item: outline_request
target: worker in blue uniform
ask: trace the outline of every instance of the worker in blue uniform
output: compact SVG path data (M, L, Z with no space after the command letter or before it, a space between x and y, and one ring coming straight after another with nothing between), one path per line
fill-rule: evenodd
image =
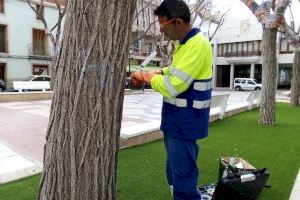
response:
M167 154L167 178L173 193L174 200L201 200L201 196L197 187L198 175L197 159L199 150L196 140L207 137L208 133L209 118L212 84L212 52L211 45L208 39L199 33L199 29L190 27L190 12L188 7L184 1L180 0L165 0L155 9L154 13L158 18L161 32L171 39L176 41L176 45L172 59L172 64L162 69L151 72L145 72L139 71L135 72L130 76L134 85L139 85L145 82L151 84L152 88L160 93L164 96L163 100L161 129L164 135L164 142Z

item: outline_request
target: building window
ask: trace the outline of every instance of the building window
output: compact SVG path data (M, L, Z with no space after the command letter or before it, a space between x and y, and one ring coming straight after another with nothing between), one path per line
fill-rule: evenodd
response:
M0 0L0 13L4 13L4 0Z
M290 87L291 83L292 75L292 67L279 67L278 76L278 86L281 87Z
M254 47L253 48L255 52L259 51L260 47L259 46L259 41L254 41Z
M258 41L254 41L253 44L253 51L257 52L258 50Z
M254 42L250 41L248 43L248 52L252 52L253 50L253 43Z
M40 5L37 4L36 7L37 14L36 15L36 19L38 20L42 20L44 17L44 6Z
M233 43L232 46L232 52L235 53L237 52L237 43Z
M151 43L148 43L148 53L152 53L153 51L153 43L149 42Z
M243 52L247 52L248 50L248 46L247 42L243 42Z
M5 53L7 53L8 52L7 47L7 26L5 25L0 25L0 52Z
M219 44L218 47L218 56L222 56L222 54L223 44Z
M262 41L260 40L258 41L259 45L258 43L259 51L260 53L262 50Z
M260 83L262 82L262 65L261 64L257 64L256 63L255 68L254 78Z
M225 56L227 51L228 45L229 44L223 44L223 48L222 55Z
M138 54L139 52L139 43L137 40L135 43L134 41L133 50L133 54Z
M48 65L33 65L33 75L48 75Z
M47 38L45 33L44 30L34 29L33 30L33 44L32 51L33 55L46 55L47 51L46 52L47 46Z
M4 63L0 63L0 79L4 81L5 81L5 70L6 64Z
M236 56L248 56L259 55L260 47L260 41L245 41L245 42L227 43L222 45L223 47L223 49L221 49L221 46L218 50L218 55L223 55L227 57Z
M281 52L287 52L288 50L288 44L286 39L284 37L282 40L281 38L280 51Z
M228 53L232 53L232 43L229 43L228 46Z
M242 52L243 48L243 44L244 43L240 42L238 44L238 53Z

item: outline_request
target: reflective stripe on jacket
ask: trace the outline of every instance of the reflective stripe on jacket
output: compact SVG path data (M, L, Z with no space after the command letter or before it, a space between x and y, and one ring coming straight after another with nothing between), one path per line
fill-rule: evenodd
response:
M164 69L164 75L156 75L152 78L151 83L152 88L161 93L164 97L162 116L161 130L166 134L179 138L188 139L196 139L206 137L208 132L209 116L212 82L212 51L210 42L205 37L198 33L197 29L191 29L195 32L185 43L177 45L173 55L172 65Z

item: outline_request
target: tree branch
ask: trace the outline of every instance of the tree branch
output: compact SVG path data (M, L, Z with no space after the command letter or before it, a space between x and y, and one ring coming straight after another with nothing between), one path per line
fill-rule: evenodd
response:
M297 34L293 28L292 30L292 27L285 23L284 25L280 27L279 31L284 34L286 38L287 38L290 45L297 49L298 48L300 48L300 38L298 32Z
M291 19L290 21L291 25L291 27L294 31L295 29L295 23L293 13L291 7L291 5L288 6L289 15Z
M27 0L27 2L30 7L34 12L34 14L35 12L37 16L38 15L38 11L35 9L30 0Z
M41 8L37 9L32 5L33 3L32 1L28 0L27 1L27 2L29 6L39 18L43 24L45 29L45 33L47 34L51 41L54 47L55 51L57 50L57 46L59 42L61 31L61 23L66 12L67 5L67 1L65 1L65 5L63 10L58 0L55 0L55 3L57 7L59 13L58 16L58 20L56 24L49 30L48 27L46 20L43 14L44 4L44 0L41 0L39 4ZM57 30L55 36L55 38L52 32L56 27Z
M210 42L211 40L215 35L220 27L224 24L224 19L226 15L230 10L229 8L225 13L224 12L219 21L219 23L217 23L217 27L211 36L209 34L209 38Z
M134 17L133 21L137 19L140 14L147 8L151 5L154 0L151 0L147 2L146 6L142 7L140 11L136 10L136 16ZM142 5L144 2L145 1L142 1ZM138 9L138 6L135 8Z
M271 0L271 6L272 10L275 10L276 4L276 0Z
M159 20L156 20L152 22L143 33L140 37L133 41L131 44L135 44L134 43L139 41L145 37L152 26L153 25Z
M284 14L287 7L290 2L290 0L283 0L279 1L273 0L270 3L270 0L264 2L259 6L256 2L255 0L254 1L250 0L241 0L252 12L256 17L258 21L262 24L264 28L277 28L283 25L284 21ZM274 14L270 14L270 8L273 8L274 12Z

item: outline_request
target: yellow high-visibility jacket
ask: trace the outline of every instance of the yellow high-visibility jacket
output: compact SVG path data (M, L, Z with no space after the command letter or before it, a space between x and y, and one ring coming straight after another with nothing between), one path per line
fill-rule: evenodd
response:
M162 112L162 116L161 129L165 135L169 135L173 137L187 139L197 139L206 137L208 133L209 116L212 85L212 50L211 45L207 38L203 36L199 33L199 29L192 29L186 37L176 45L171 66L169 66L163 69L163 75L154 75L151 80L151 84L152 88L162 94L164 97Z

